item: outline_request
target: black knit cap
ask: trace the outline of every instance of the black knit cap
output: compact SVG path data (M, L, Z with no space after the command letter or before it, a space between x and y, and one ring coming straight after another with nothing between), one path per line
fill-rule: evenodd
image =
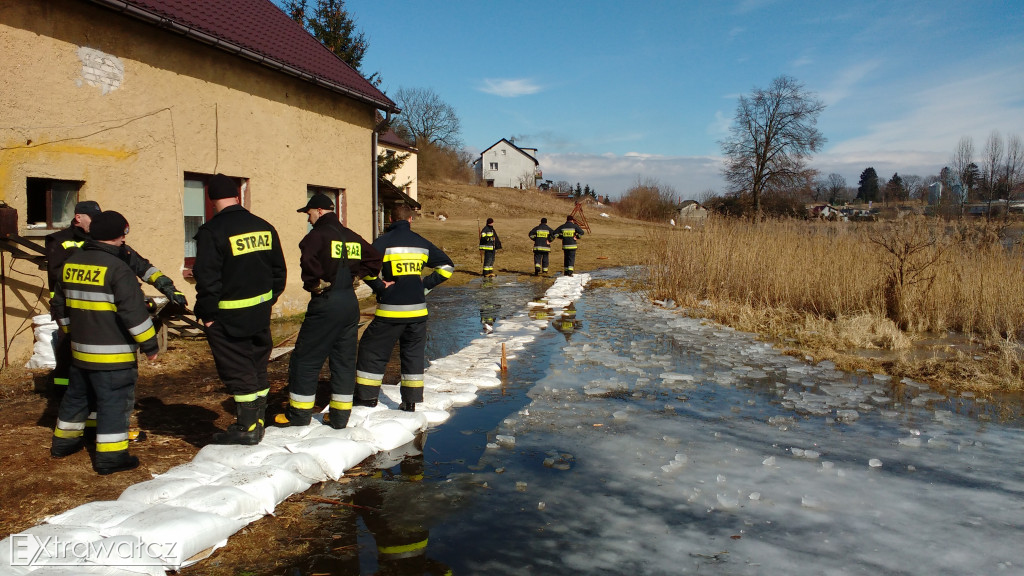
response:
M74 213L77 214L87 215L91 217L94 217L102 212L102 211L98 203L94 201L80 201L75 206Z
M547 218L541 218L540 223L542 224L546 224L547 222Z
M212 200L237 197L239 191L237 182L233 179L223 174L219 173L210 179L207 189L207 194L210 200Z
M92 217L89 232L93 239L102 241L107 240L112 240L128 234L129 228L129 224L123 215L115 211L104 211Z
M486 222L487 225L489 225L493 224L494 221L493 218L488 218Z

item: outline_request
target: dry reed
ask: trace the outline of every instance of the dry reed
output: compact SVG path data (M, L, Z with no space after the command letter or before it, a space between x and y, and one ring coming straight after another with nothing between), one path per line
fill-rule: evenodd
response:
M999 373L1002 388L1021 389L1022 364L1019 341L1024 334L1024 273L1020 248L1005 249L984 225L953 230L938 221L914 218L882 223L836 223L792 221L753 222L714 218L701 227L649 236L650 295L654 298L672 298L687 306L703 305L704 312L739 328L779 337L826 341L837 347L874 347L895 350L908 347L911 340L927 333L958 332L987 346L998 362L985 371ZM966 387L957 377L949 384Z

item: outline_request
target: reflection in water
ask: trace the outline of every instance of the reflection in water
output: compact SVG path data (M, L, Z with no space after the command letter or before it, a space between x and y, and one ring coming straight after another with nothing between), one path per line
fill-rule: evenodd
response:
M424 480L424 447L427 433L421 433L414 441L394 450L378 453L373 460L374 473L345 485L336 485L340 505L332 510L330 525L334 539L328 552L311 557L306 571L296 566L290 575L356 576L363 574L390 576L453 575L451 567L429 556L429 533L425 516L414 505L420 492L419 484ZM360 520L375 546L375 554L360 554Z
M572 335L583 323L576 318L576 309L574 304L570 303L568 307L562 311L560 315L552 321L552 326L565 336L566 341L569 341Z

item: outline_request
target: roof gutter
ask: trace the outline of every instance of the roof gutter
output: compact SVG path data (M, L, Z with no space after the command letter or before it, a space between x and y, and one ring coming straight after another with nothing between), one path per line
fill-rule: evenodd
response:
M388 113L399 113L400 109L392 103L377 100L336 83L324 79L262 54L256 52L237 44L213 36L194 28L131 4L124 0L90 0L94 3L143 21L172 31L234 55L240 56L261 65L286 74L371 105Z

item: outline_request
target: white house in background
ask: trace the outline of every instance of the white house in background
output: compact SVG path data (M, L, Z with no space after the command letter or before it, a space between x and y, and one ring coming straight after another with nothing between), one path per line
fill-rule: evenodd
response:
M482 152L479 158L474 161L474 168L478 181L486 183L487 187L530 188L535 188L543 176L536 156L537 148L519 148L512 142L504 138Z
M393 129L389 128L386 132L380 135L378 139L378 145L380 152L388 156L397 155L407 157L396 173L385 177L394 185L414 200L418 199L418 149L401 138Z

